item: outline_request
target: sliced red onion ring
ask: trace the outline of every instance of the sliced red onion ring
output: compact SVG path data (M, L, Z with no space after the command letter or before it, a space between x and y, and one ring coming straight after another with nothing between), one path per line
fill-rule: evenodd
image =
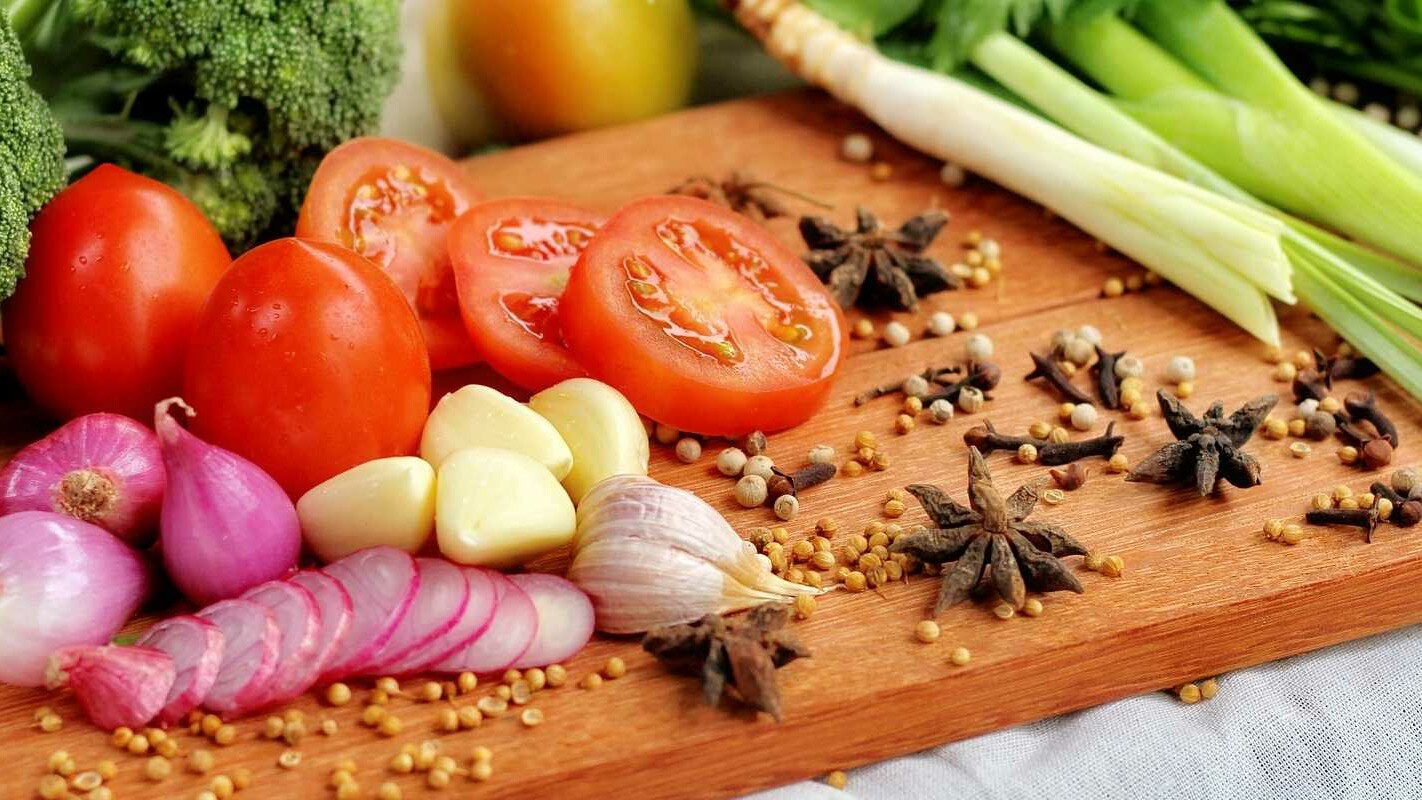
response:
M517 668L540 667L566 660L582 649L591 638L594 627L594 609L588 596L573 583L559 576L540 573L508 575L509 580L526 592L537 610L538 621L535 639L511 666Z
M249 600L234 599L221 601L199 612L197 616L215 623L224 635L225 645L222 663L217 678L203 702L203 706L214 712L236 716L257 708L266 693L270 681L277 668L281 636L274 614L264 606Z
M313 684L318 676L320 666L315 659L322 648L318 638L322 626L320 609L312 593L300 585L284 581L271 581L248 590L242 597L262 605L272 611L281 634L277 668L271 679L264 697L257 702L263 706L288 701L299 696Z
M348 639L320 677L320 681L335 680L345 676L367 674L373 665L372 659L392 638L407 615L419 588L420 580L414 559L404 552L384 545L356 552L324 568L323 572L342 583L353 603L353 617Z
M469 589L468 601L458 621L445 634L421 648L421 652L413 652L400 662L387 668L383 672L390 675L403 675L427 671L453 654L464 649L488 628L496 610L498 592L496 578L502 581L502 577L481 568L461 567L460 572Z
M70 688L84 712L96 726L108 731L124 726L139 728L149 723L164 705L175 678L174 662L167 653L156 648L103 645L61 648L51 656L45 670L46 686L51 689Z
M191 615L182 615L161 621L152 627L137 641L137 645L155 648L167 653L173 660L175 678L164 705L155 717L156 724L165 727L181 722L189 712L200 706L216 680L221 666L225 647L224 637L217 625L206 619Z
M310 591L319 608L321 616L321 628L317 635L320 650L313 658L314 670L318 676L323 674L347 640L353 615L353 605L349 594L340 582L318 570L304 570L285 579Z
M448 561L437 558L417 558L416 563L420 578L418 591L408 613L399 628L382 649L371 660L370 673L394 674L394 668L407 658L428 660L430 646L456 625L463 616L469 600L469 584L459 567Z
M469 644L429 668L433 671L454 673L466 671L484 674L505 670L519 658L537 636L538 612L529 596L518 586L501 574L489 572L497 591L496 610L486 630Z

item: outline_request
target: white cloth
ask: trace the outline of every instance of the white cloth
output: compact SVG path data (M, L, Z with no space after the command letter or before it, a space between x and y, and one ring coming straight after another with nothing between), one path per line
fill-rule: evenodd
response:
M753 800L917 799L1137 800L1144 797L1166 800L1378 800L1384 798L1422 798L1422 625L1223 675L1216 698L1188 707L1166 693L1156 692L1029 724L850 771L848 788L842 794L820 782L806 782L754 795ZM1338 609L1331 613L1367 613L1367 609Z

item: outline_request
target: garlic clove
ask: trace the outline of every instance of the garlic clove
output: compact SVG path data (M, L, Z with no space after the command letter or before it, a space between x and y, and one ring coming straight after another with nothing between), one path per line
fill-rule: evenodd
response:
M331 478L308 491L297 503L296 510L307 546L323 561L331 562L364 548L385 545L416 554L425 544L434 530L435 502L435 469L422 458L408 456L378 459L361 464Z
M468 385L441 398L428 418L421 440L420 455L437 469L453 453L462 449L476 447L495 448L519 452L543 464L558 481L567 476L573 466L573 455L556 428L547 420L523 404L491 388L480 385Z
M477 447L460 450L445 458L438 471L436 495L436 531L440 551L451 560L465 564L498 567L516 566L572 540L577 520L571 500L550 471L528 455L510 450Z
M574 378L554 385L530 398L528 406L549 421L567 444L573 455L572 469L561 481L576 505L598 483L608 477L621 474L646 475L648 471L649 453L648 435L637 412L621 393L607 384L589 378Z

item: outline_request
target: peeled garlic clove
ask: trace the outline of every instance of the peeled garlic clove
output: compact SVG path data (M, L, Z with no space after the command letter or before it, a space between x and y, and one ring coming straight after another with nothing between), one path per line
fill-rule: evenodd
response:
M422 437L420 455L437 469L453 453L462 449L476 447L497 448L519 452L542 464L560 481L568 475L573 466L573 455L555 427L528 407L493 389L482 385L469 385L442 397L428 418Z
M530 398L528 406L549 421L567 444L573 455L572 469L561 481L576 504L597 483L610 476L626 474L647 475L649 452L648 435L637 412L621 393L607 384L588 378L574 378L554 385Z
M366 462L337 475L309 490L297 503L296 510L307 546L323 561L331 562L368 547L387 545L411 553L419 552L434 531L435 501L435 470L426 460L415 457L391 457Z
M460 450L447 457L439 468L436 495L436 527L439 549L448 559L465 564L498 567L516 566L570 541L577 525L574 508L566 492L544 465L522 453L494 448L478 447Z

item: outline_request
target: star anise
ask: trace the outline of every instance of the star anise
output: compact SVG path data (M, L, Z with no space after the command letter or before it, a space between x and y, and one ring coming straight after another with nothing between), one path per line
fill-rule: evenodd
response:
M963 281L941 264L922 254L949 220L943 211L931 210L909 219L896 230L884 230L875 216L862 207L858 207L856 229L848 231L821 217L803 216L799 224L801 235L811 251L803 257L820 279L824 281L840 306L847 309L856 303L867 307L886 306L900 310L915 310L922 295L961 287Z
M1004 499L994 485L985 459L978 449L970 446L968 479L969 509L958 504L939 488L928 485L911 485L905 488L918 499L938 528L900 535L892 544L891 551L906 553L929 563L957 562L945 571L942 586L933 610L934 617L966 598L978 586L994 591L1002 600L1018 610L1024 606L1026 589L1043 592L1065 590L1083 592L1082 584L1058 559L1066 556L1087 554L1086 548L1061 529L1048 523L1026 521L1039 499L1036 484L1026 484Z
M783 717L775 670L810 653L785 627L789 617L789 605L780 603L767 603L756 607L743 616L732 618L711 613L692 623L664 626L648 631L642 642L643 649L675 667L699 673L706 702L715 707L728 685L747 704L770 714L778 721Z
M757 180L747 173L735 171L720 181L705 175L691 177L669 190L668 193L697 197L725 206L758 222L792 215L789 207L777 196L778 192L814 202L796 193Z
M1213 493L1220 478L1239 488L1248 488L1260 484L1260 467L1257 461L1241 449L1277 402L1277 396L1271 394L1251 400L1226 419L1223 403L1215 401L1202 418L1197 418L1171 393L1161 388L1157 394L1164 418L1177 441L1164 446L1129 473L1125 480L1156 483L1193 483L1202 497Z

